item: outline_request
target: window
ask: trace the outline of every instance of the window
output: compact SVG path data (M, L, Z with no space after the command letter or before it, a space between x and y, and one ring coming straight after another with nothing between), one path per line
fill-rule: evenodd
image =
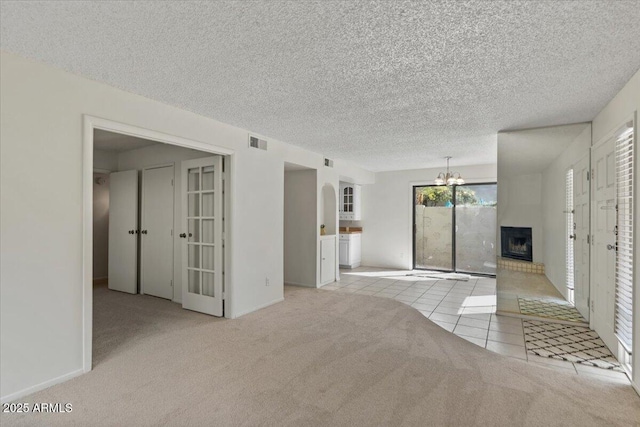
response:
M633 301L633 203L634 160L633 128L630 126L617 137L616 144L616 190L617 212L616 239L616 270L615 287L616 291L615 320L615 332L620 342L627 352L631 354L632 345Z
M574 251L575 231L573 189L573 169L569 169L566 173L566 210L565 208L566 216L566 275L567 299L570 303L574 304Z

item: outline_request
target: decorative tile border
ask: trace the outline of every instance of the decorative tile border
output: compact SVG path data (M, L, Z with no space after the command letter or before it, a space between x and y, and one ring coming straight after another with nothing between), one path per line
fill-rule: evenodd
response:
M586 327L530 320L523 320L525 340L525 345L528 352L538 356L562 360L615 371L623 372L620 364L606 346L596 332Z
M543 263L538 263L515 260L499 257L498 256L497 262L498 268L506 269L507 270L518 271L537 274L545 274L545 267Z

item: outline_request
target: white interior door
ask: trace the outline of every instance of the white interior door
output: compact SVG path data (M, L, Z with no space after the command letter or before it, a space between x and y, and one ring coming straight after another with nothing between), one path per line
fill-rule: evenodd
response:
M574 220L575 224L573 232L575 236L574 245L574 293L575 305L577 309L588 322L589 318L589 288L590 248L588 236L590 232L590 203L589 157L588 153L573 166L573 202Z
M138 206L138 173L135 169L128 171L110 173L109 205L109 233L108 268L108 285L109 289L136 294L137 290Z
M141 241L141 293L168 299L173 299L173 232L174 210L174 189L173 185L174 173L174 167L174 165L143 170L142 183Z
M217 316L223 316L223 195L223 173L221 155L200 159L182 161L182 188L183 230L180 236L183 240L182 263L182 282L183 308Z
M591 294L591 325L610 348L615 348L616 342L613 334L615 294L615 250L616 238L615 234L616 218L615 160L615 141L611 139L592 149L592 177L593 198L592 223L593 235L591 255L592 259L591 272L592 283Z

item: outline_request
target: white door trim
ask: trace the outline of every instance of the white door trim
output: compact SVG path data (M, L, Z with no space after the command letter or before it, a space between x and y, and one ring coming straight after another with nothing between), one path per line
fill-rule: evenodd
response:
M82 272L83 290L82 322L83 332L83 372L89 372L92 368L93 302L93 263L93 224L92 220L93 210L93 152L94 146L93 135L95 129L99 129L151 140L171 145L199 150L209 153L227 156L229 161L225 173L225 185L229 187L226 192L225 206L227 223L225 248L228 254L232 253L232 237L231 228L233 209L233 195L235 191L235 154L234 150L152 130L85 114L83 118L83 145L82 189L83 197L83 268ZM231 266L232 262L230 256L225 256L225 298L226 302L225 317L231 318L235 317L232 301L233 295L233 279Z

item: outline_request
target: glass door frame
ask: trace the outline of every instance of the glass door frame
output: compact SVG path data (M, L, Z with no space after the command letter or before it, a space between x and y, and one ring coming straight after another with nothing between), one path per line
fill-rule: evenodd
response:
M452 225L451 229L452 235L452 269L424 268L416 267L416 235L417 231L416 218L416 188L433 187L446 187L446 185L441 185L429 184L421 185L412 185L412 270L426 270L457 273L456 258L456 189L459 185L452 185L452 211ZM460 186L465 187L479 185L496 185L496 193L497 191L497 182L475 182L473 183L466 183ZM492 274L475 272L471 273L465 272L463 273L489 277L496 277L496 274ZM496 232L496 240L497 238L497 230Z

